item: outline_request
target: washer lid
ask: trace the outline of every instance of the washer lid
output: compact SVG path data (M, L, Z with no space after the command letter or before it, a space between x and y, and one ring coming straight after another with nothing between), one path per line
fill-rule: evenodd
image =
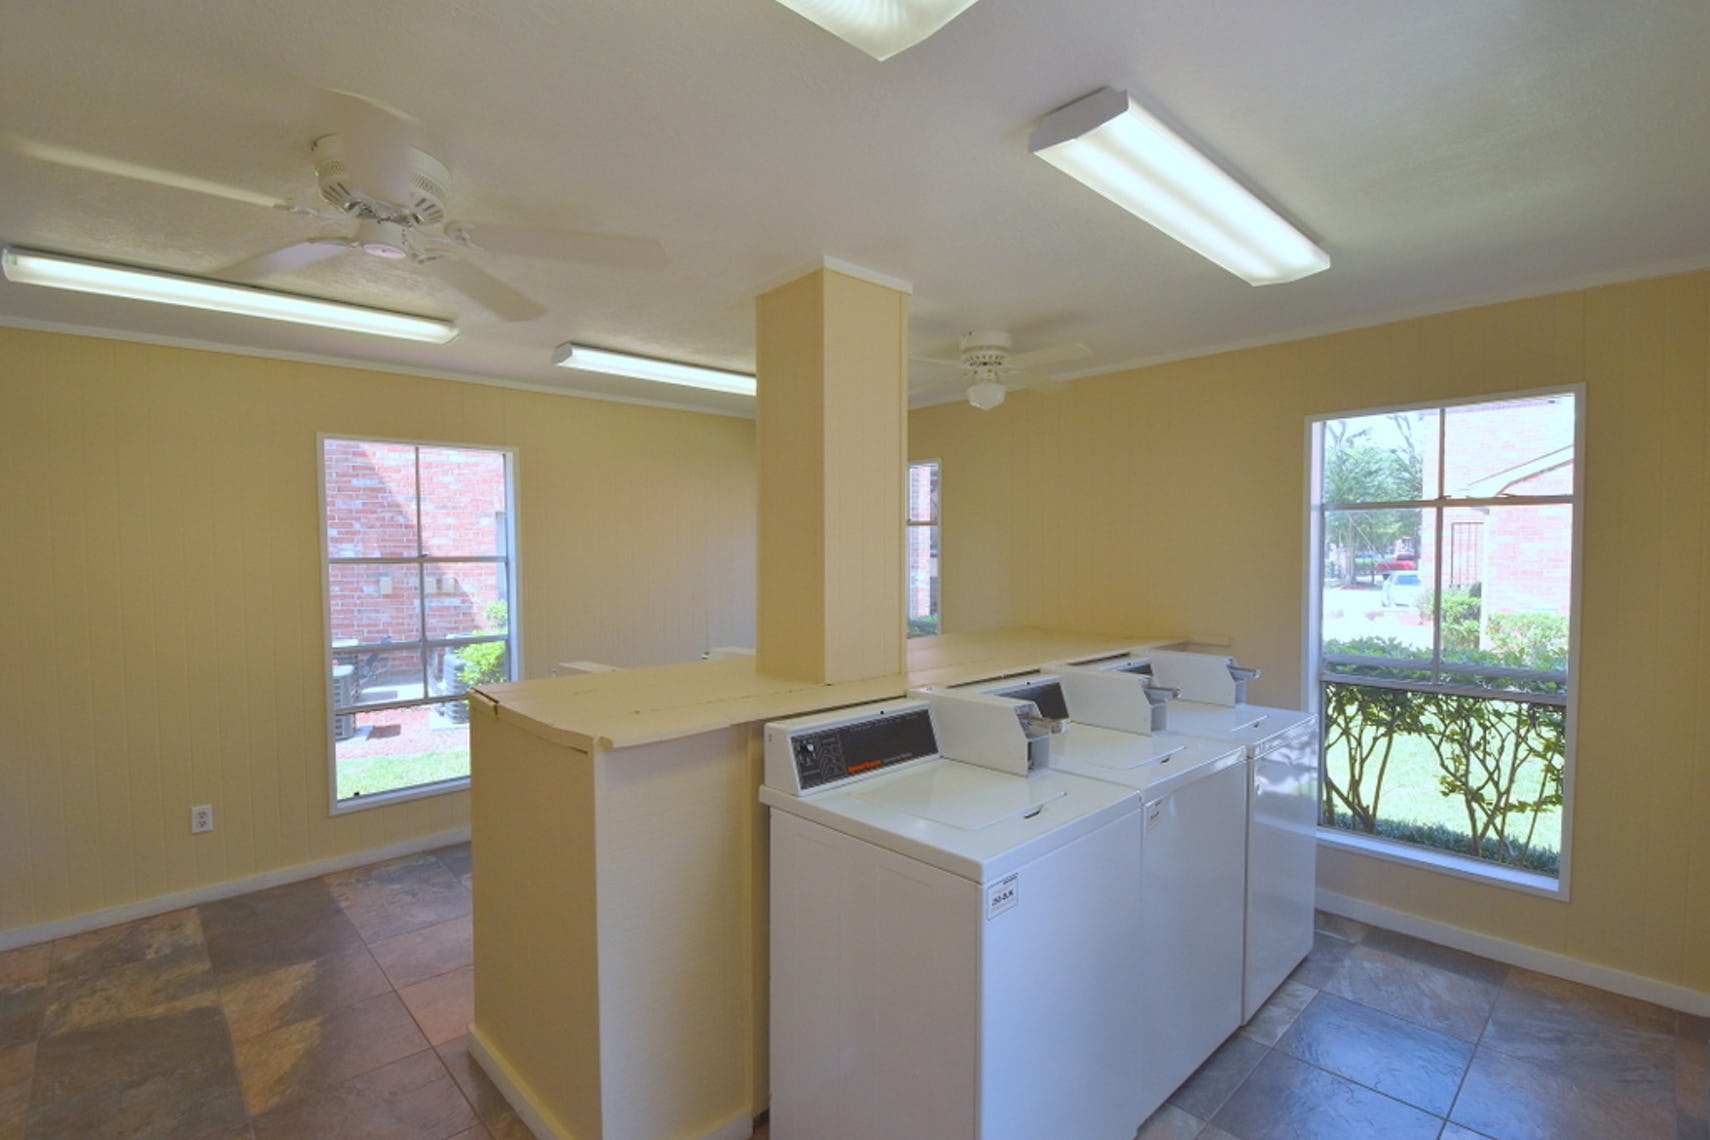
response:
M967 764L943 764L916 771L852 794L855 799L968 831L977 831L1007 820L1029 817L1037 812L1046 804L1065 797L1066 790L1057 784L1025 779Z
M1285 733L1313 719L1311 714L1300 711L1245 704L1231 707L1181 700L1176 700L1168 705L1167 722L1170 731L1227 739L1245 744L1252 745Z

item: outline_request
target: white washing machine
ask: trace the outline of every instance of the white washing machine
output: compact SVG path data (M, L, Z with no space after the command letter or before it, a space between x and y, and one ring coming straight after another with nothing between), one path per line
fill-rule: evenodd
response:
M1167 703L1167 731L1242 745L1249 757L1251 782L1248 796L1247 897L1242 1021L1249 1020L1311 950L1313 946L1320 749L1316 717L1306 712L1245 704L1246 683L1259 674L1222 655L1148 649L1127 657L1092 663L1090 667L1149 675L1152 687L1180 696Z
M771 1134L779 1140L871 1140L874 1136L947 1140L1130 1139L1142 1114L1137 1084L1141 978L1133 963L1142 928L1139 896L1142 803L1135 790L1043 768L1047 740L1017 716L1015 702L990 699L937 717L924 699L863 706L766 726L763 802L771 807Z
M1131 966L1142 979L1142 1064L1138 1074L1144 1117L1156 1110L1241 1024L1244 951L1248 757L1240 746L1181 735L1141 735L1088 721L1100 717L1123 724L1136 717L1152 721L1140 676L1067 669L960 689L1033 702L1045 716L1069 718L1067 730L1050 738L1051 768L1141 790L1144 808L1141 896L1144 928Z

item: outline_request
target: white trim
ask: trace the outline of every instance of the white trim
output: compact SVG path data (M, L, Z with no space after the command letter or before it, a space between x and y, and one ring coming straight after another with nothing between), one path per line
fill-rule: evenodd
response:
M823 256L774 276L765 278L753 290L753 296L758 297L820 270L825 270L872 283L908 295L913 293L912 281L873 270L831 256Z
M493 377L447 369L433 369L393 362L375 362L322 354L250 347L224 342L42 320L0 314L0 326L66 335L87 337L265 359L351 369L382 374L439 380L694 413L754 420L757 414L753 408L730 409L709 407L677 401L573 389L560 384Z
M470 839L470 827L466 827L286 867L249 876L37 924L0 931L0 952L230 897L466 841Z
M1320 825L1316 834L1320 845L1403 865L1416 867L1483 884L1505 887L1561 902L1569 901L1565 884L1556 878L1421 845Z
M571 1140L568 1134L551 1125L545 1115L523 1091L521 1080L488 1042L477 1024L470 1024L468 1028L468 1048L471 1059L476 1063L534 1135L542 1140Z
M1710 992L1700 991L1436 921L1319 888L1316 901L1320 910L1499 961L1699 1016L1710 1016Z

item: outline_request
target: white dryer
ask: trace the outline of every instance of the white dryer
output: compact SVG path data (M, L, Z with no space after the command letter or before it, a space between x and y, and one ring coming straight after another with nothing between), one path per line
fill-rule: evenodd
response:
M1093 667L1148 675L1152 688L1179 697L1167 703L1168 731L1241 745L1249 756L1251 781L1248 802L1246 950L1243 989L1243 1023L1252 1017L1313 947L1320 748L1316 717L1306 712L1245 704L1247 682L1259 675L1258 670L1238 666L1232 657L1203 653L1147 649L1130 656L1093 663Z
M1144 807L1141 897L1144 928L1131 965L1142 979L1142 1064L1138 1074L1144 1117L1155 1111L1241 1024L1244 951L1248 757L1240 746L1177 734L1142 735L1132 731L1136 719L1152 722L1142 678L1125 674L1066 669L957 689L1033 702L1045 716L1069 718L1067 730L1050 738L1051 768L1140 790ZM1108 719L1130 730L1101 725L1090 718Z
M1138 1090L1140 979L1132 961L1142 927L1139 900L1141 801L1135 790L1042 768L1047 741L1005 701L991 699L967 716L935 717L924 699L876 704L766 725L763 800L771 809L771 1134L779 1140L868 1140L876 1136L966 1140L1032 1140L1044 1136L1129 1140L1142 1114Z

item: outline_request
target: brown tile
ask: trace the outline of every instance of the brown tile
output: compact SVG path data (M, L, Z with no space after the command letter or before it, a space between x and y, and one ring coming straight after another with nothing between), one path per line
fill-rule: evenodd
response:
M1506 964L1411 936L1379 928L1371 928L1362 941L1363 946L1381 950L1492 986L1501 986L1506 979L1510 969Z
M1472 1045L1330 994L1319 994L1277 1044L1277 1048L1295 1058L1438 1116L1448 1113L1474 1050Z
M356 949L345 953L286 966L263 974L234 981L221 987L219 996L235 1043L288 1024L318 1017L388 991L392 987L368 950L359 943Z
M46 985L31 985L12 988L0 988L0 1048L34 1041L39 1035L48 1001L48 991Z
M425 853L326 876L326 882L353 923L369 943L471 914L471 893L439 859Z
M469 1054L467 1034L452 1039L436 1048L439 1056L480 1118L497 1140L531 1140L531 1134L503 1095Z
M425 1050L332 1087L297 1099L254 1119L255 1140L301 1140L308 1137L337 1137L341 1140L440 1140L478 1125L473 1111L432 1050Z
M1240 1032L1266 1045L1274 1045L1299 1015L1318 995L1318 991L1295 981L1285 980Z
M245 1100L252 1115L263 1114L301 1095L328 1088L425 1049L428 1045L402 1001L394 993L385 993L318 1017L292 1023L237 1043L235 1049Z
M1710 1018L1700 1016L1684 1012L1677 1012L1677 1035L1700 1044L1710 1044Z
M471 874L473 869L472 844L465 842L433 850L429 853L439 859L455 875L460 877Z
M22 1137L33 1075L36 1044L32 1042L0 1049L0 1140L15 1140Z
M1206 1125L1204 1121L1173 1105L1165 1104L1158 1109L1140 1128L1133 1140L1197 1140Z
M362 939L324 880L313 878L206 904L199 908L210 958L222 981L267 973L283 966L326 958L362 947Z
M1710 1046L1680 1038L1676 1043L1676 1105L1678 1110L1689 1118L1700 1120L1710 1119Z
M47 981L52 944L44 942L0 953L0 991L10 988L25 988L45 985Z
M186 952L141 959L97 974L75 977L50 987L42 1027L43 1035L54 1035L107 1023L172 1015L216 1004L216 995L205 955Z
M1269 1049L1260 1043L1238 1034L1231 1037L1185 1082L1168 1099L1168 1103L1202 1119L1210 1119L1259 1062Z
M1322 990L1465 1041L1477 1041L1497 995L1496 986L1381 950L1362 942L1348 953L1332 973Z
M1525 970L1516 970L1500 993L1480 1046L1560 1072L1572 1072L1578 1080L1622 1086L1629 1095L1672 1108L1675 1094L1675 1036L1672 1010Z
M200 1140L245 1135L247 1118L223 1018L216 1007L203 1007L168 1016L105 1023L43 1039L38 1046L25 1135L30 1140L117 1138L128 1140Z
M478 1124L450 1139L452 1140L492 1140L492 1134L484 1127Z
M1196 1140L1243 1140L1219 1128L1208 1125L1205 1130L1200 1133Z
M192 907L63 938L52 944L48 983L55 985L93 976L124 966L165 959L199 962L205 968L208 959L197 911Z
M1341 963L1353 949L1355 944L1322 931L1315 931L1313 948L1299 966L1292 973L1289 980L1316 989L1322 989Z
M1676 1121L1672 1105L1660 1106L1651 1098L1636 1097L1617 1086L1588 1081L1572 1070L1558 1070L1481 1047L1477 1051L1450 1116L1454 1122L1503 1140L1653 1140L1676 1140Z
M1264 1057L1211 1121L1214 1125L1246 1140L1343 1140L1350 1137L1382 1137L1386 1140L1435 1140L1442 1124L1441 1119L1273 1050Z
M473 967L464 967L398 990L399 994L425 1035L436 1046L465 1034L473 1017Z
M467 916L374 942L372 952L393 985L400 988L472 964L472 918Z

